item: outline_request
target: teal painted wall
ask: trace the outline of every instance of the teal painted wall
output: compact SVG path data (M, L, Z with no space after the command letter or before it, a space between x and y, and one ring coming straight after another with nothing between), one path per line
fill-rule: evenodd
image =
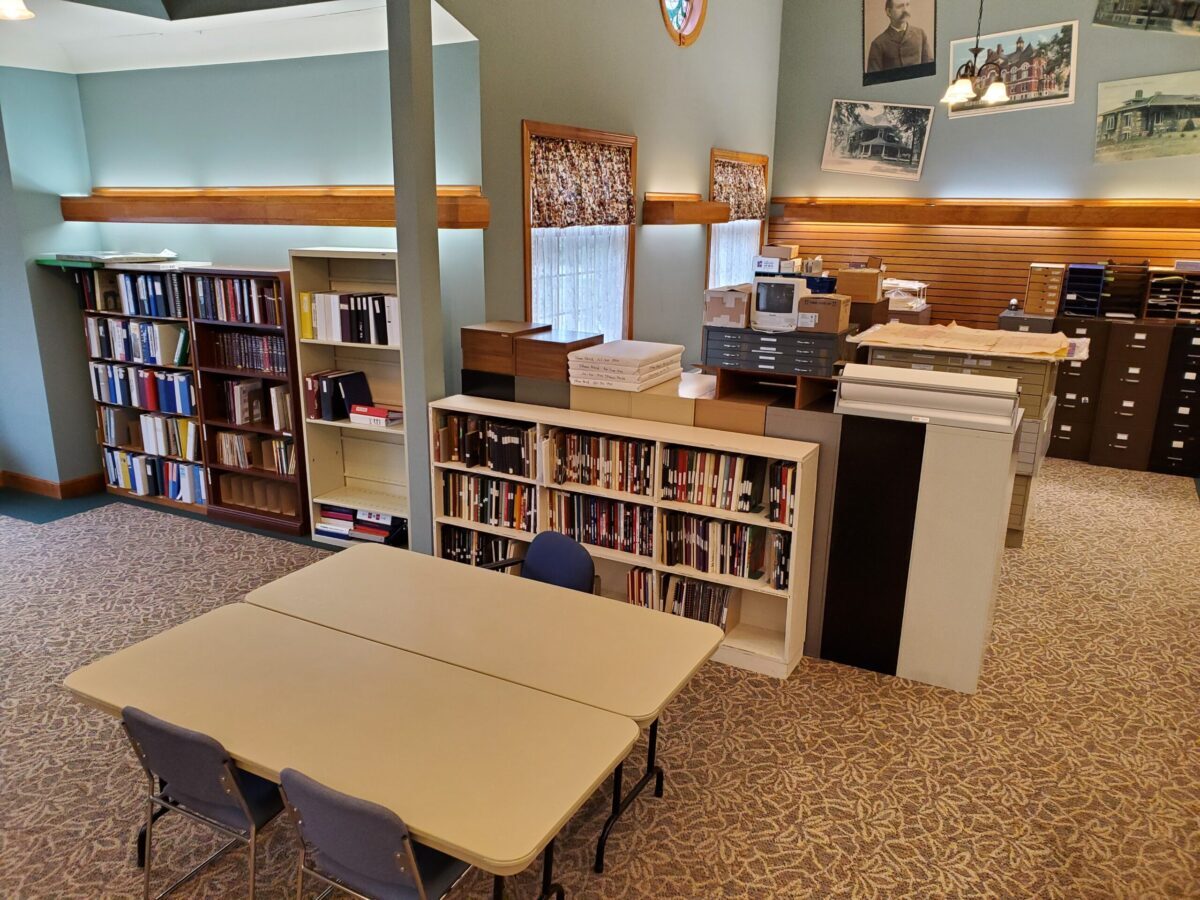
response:
M1093 150L1098 82L1200 69L1200 42L1193 38L1090 25L1096 3L1077 0L1008 0L986 4L983 25L985 33L1080 19L1075 104L950 120L939 100L947 85L950 40L974 36L978 9L972 2L938 2L937 76L863 88L861 71L862 7L847 0L788 0L784 6L780 64L773 193L778 196L884 196L1025 198L1200 197L1200 156L1095 166ZM937 106L922 181L916 182L822 172L820 165L831 104L834 98Z
M90 400L81 323L70 280L30 262L41 251L91 249L100 239L95 225L61 222L58 195L88 190L91 181L81 119L79 93L74 75L0 67L0 116L5 140L0 141L0 217L4 231L0 236L0 378L6 389L0 408L0 468L52 481L68 481L98 470L94 439L94 408Z

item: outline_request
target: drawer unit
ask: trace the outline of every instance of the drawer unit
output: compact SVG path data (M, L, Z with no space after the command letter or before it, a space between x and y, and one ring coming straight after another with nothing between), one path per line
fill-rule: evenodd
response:
M1145 315L1149 319L1181 320L1187 322L1200 321L1200 273L1179 271L1167 268L1152 268L1150 272L1149 285Z
M1053 316L1057 313L1061 299L1066 267L1062 264L1035 263L1030 266L1025 299L1023 307L1025 313L1037 316Z
M1135 470L1145 470L1148 466L1153 437L1153 428L1135 428L1126 423L1116 421L1111 417L1098 416L1093 429L1089 460L1093 464Z
M1036 333L1052 333L1055 329L1055 320L1053 315L1035 315L1009 309L1001 313L998 319L1000 329L1010 331Z
M513 342L515 376L519 377L549 379L565 382L569 380L568 357L571 352L604 343L604 334L567 331L558 328L516 336Z
M1055 415L1057 420L1081 423L1094 421L1098 397L1098 392L1084 393L1073 390L1068 390L1064 392L1056 394L1057 400ZM1060 384L1062 377L1060 373Z
M519 336L551 330L551 325L526 322L495 321L462 327L460 334L463 368L478 372L485 372L511 376L515 374L514 340Z
M1021 475L1037 476L1042 460L1046 454L1056 414L1053 396L1045 415L1042 419L1027 418L1022 421L1017 446L1017 473Z
M1086 461L1090 454L1093 426L1091 422L1071 422L1058 415L1053 425L1050 444L1046 455L1058 458Z
M1179 435L1164 435L1160 433L1155 439L1149 464L1151 470L1159 473L1191 477L1200 477L1200 436L1195 434Z
M1093 317L1099 315L1102 301L1106 293L1106 266L1101 264L1070 264L1067 269L1061 306L1062 313L1070 316Z
M1133 319L1141 318L1145 306L1150 277L1150 270L1148 264L1134 265L1115 265L1110 263L1106 271L1107 290L1101 299L1100 315Z
M1031 508L1034 482L1033 476L1018 474L1015 478L1008 523L1008 528L1012 530L1023 531Z
M705 328L702 353L704 365L736 370L791 375L829 376L847 348L846 338L851 332L839 334L823 334L794 332L769 334L746 329L729 329L709 326Z
M1133 362L1150 361L1165 368L1171 345L1174 328L1172 324L1165 323L1134 322L1112 321L1106 356L1107 361L1117 360Z

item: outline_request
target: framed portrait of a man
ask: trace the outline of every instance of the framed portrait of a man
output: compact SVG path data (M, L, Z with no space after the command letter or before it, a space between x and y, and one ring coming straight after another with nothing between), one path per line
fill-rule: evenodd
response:
M863 0L863 85L871 85L936 75L935 51L936 43L936 0Z

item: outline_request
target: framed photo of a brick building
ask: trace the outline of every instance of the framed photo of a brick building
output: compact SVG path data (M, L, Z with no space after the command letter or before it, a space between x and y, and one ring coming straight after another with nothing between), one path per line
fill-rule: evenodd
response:
M1075 102L1076 60L1078 37L1078 20L1030 27L981 36L978 66L993 62L996 68L988 67L986 75L975 80L976 99L949 106L949 118L954 118L1065 105ZM952 41L948 71L951 81L961 65L971 60L974 37ZM997 79L1004 80L1009 99L1005 102L988 104L981 99L989 85Z
M1096 163L1112 163L1137 160L1200 156L1200 71L1179 73L1100 83L1098 89L1095 159Z

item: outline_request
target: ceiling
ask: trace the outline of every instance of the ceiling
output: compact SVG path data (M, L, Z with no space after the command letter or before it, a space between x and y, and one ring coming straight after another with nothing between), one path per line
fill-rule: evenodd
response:
M169 20L153 16L156 10L212 8L212 3L200 4L169 0L97 0L144 12L139 14L60 0L25 0L37 18L21 22L0 22L0 65L77 74L110 71L202 65L386 50L387 45L386 0L329 0L233 14ZM474 40L474 36L435 2L431 3L434 45Z

